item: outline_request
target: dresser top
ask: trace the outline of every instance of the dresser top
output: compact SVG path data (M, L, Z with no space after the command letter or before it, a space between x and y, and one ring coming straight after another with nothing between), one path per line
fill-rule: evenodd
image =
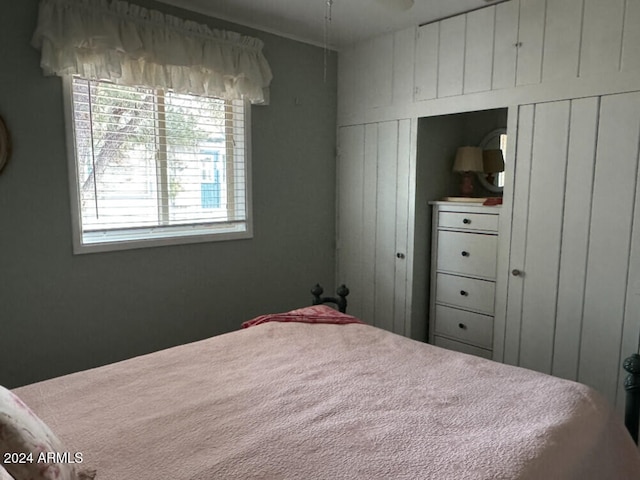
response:
M448 201L444 201L433 201L429 202L430 205L435 206L442 210L459 211L468 211L481 210L486 213L488 209L489 210L493 210L498 214L502 205L484 205L480 202L470 202Z

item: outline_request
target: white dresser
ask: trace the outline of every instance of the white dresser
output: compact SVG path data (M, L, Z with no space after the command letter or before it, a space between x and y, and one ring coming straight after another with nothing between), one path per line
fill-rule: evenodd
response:
M438 346L487 358L492 358L493 329L498 230L500 206L485 206L475 203L443 202L432 202L433 214L429 342Z

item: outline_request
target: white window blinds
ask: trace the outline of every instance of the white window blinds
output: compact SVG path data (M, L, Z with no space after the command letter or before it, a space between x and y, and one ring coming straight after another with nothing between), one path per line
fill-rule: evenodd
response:
M73 130L74 174L72 190L77 208L77 250L92 246L97 247L121 243L127 249L138 244L179 238L182 244L186 238L196 241L212 239L244 238L251 235L249 200L249 169L247 152L245 106L243 102L177 93L154 88L121 86L103 82L74 78L68 81Z

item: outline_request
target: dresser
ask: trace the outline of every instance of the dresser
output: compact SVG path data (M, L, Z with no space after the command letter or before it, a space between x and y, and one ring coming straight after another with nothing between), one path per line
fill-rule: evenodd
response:
M429 341L437 346L492 359L492 353L498 232L500 206L485 206L475 203L443 202L432 202L433 214L429 332Z

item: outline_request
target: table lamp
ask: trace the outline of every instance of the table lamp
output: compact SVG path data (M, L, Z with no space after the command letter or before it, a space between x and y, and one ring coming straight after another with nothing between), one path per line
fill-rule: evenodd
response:
M502 150L498 149L489 149L483 151L483 171L486 175L486 179L489 184L494 185L495 183L495 179L494 174L499 173L504 171L505 165Z

